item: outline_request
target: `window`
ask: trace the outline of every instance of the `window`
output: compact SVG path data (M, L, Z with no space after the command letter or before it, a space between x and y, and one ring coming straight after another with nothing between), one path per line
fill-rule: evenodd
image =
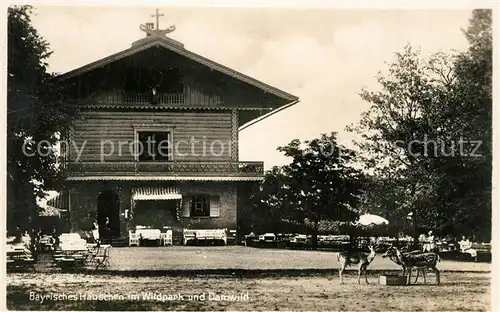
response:
M209 217L210 215L210 201L208 197L206 196L194 196L192 197L191 206L191 217Z
M170 131L137 131L137 145L138 160L143 162L152 161L168 161L172 159L171 139L171 135Z
M194 196L188 196L184 198L183 203L183 210L182 217L191 217L195 218L200 217L220 217L220 210L219 208L220 204L220 200L219 196L196 195Z

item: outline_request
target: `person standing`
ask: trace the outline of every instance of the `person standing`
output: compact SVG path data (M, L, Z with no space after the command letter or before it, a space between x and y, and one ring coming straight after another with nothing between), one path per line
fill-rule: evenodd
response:
M105 222L105 226L104 224L105 228L106 236L107 237L111 238L112 236L111 229L110 218L108 217L106 217Z
M94 242L97 243L99 242L99 226L97 220L94 220L92 228L92 234Z
M22 232L19 225L18 227L17 225L15 233L15 238L14 242L15 244L19 244L22 243Z
M56 225L54 225L53 228L52 235L54 243L55 244L51 247L54 249L59 246L59 231Z
M435 250L435 237L432 230L428 232L427 243L427 252L434 252Z
M419 241L421 244L422 251L425 252L428 250L428 236L427 238L426 234L422 233L419 238Z

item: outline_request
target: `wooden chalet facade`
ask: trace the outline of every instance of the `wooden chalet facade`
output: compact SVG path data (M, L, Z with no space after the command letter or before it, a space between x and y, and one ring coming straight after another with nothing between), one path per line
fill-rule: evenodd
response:
M161 228L220 229L236 230L239 210L243 209L245 194L249 186L263 179L263 162L238 160L238 131L271 114L298 102L298 98L189 51L180 43L166 36L169 31L160 29L149 23L141 26L148 36L137 41L128 49L61 75L57 79L70 88L65 99L69 105L79 105L81 113L72 130L65 135L63 149L64 165L68 172L67 183L68 191L64 196L69 214L70 231L81 231L89 228L95 219L103 229L107 218L109 230L106 235L125 238L132 227L139 225Z

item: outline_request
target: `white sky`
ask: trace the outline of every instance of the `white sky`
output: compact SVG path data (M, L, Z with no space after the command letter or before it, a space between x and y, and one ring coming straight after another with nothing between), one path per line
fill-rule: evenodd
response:
M362 86L377 88L375 77L377 71L386 69L384 61L392 61L394 52L401 51L406 42L420 47L425 54L454 49L462 50L468 45L460 29L467 26L471 10L358 10L258 8L213 8L159 7L161 13L166 15L160 19L160 29L173 25L178 29L169 36L183 43L187 49L300 97L301 103L240 132L240 160L264 160L266 169L288 162L276 149L279 145L285 145L294 138L304 140L318 137L321 133L338 132L342 144L349 144L351 136L343 131L345 126L359 120L361 112L368 107L357 95ZM49 43L54 52L49 60L50 70L62 73L128 48L133 41L145 37L138 25L153 20L154 7L113 7L43 6L37 7L33 19L34 26Z

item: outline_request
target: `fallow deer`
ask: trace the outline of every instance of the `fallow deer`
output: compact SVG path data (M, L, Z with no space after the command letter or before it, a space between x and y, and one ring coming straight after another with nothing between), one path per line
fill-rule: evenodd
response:
M396 264L401 266L403 271L401 275L406 276L406 268L405 264L401 261L400 261L398 257L390 252L391 246L387 251L387 252L382 255L382 258L390 257L388 258ZM417 268L417 274L414 283L416 283L418 279L419 275L421 271L424 279L424 284L426 283L425 268ZM423 252L419 250L409 251L411 252L404 251L404 253L402 249L402 255L409 254L420 254Z
M358 265L358 284L360 284L361 273L364 272L365 280L368 285L367 274L367 269L368 265L372 262L376 254L375 250L373 246L369 246L370 254L368 254L358 251L348 251L339 253L337 259L340 263L339 275L341 284L343 284L343 272L345 268L351 265Z
M394 256L403 264L406 269L407 277L406 285L409 285L411 280L411 273L413 268L422 269L430 269L436 273L436 284L439 285L440 283L440 272L436 267L437 263L440 259L438 254L433 252L417 253L410 253L402 254L397 247L391 247L385 252L386 256Z

